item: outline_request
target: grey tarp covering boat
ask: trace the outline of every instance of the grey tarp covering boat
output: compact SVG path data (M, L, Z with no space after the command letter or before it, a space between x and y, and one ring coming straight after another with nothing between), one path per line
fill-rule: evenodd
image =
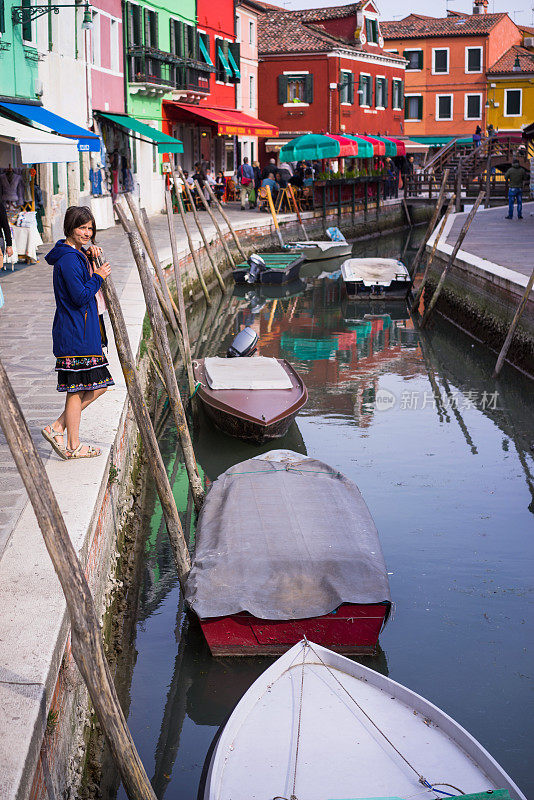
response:
M231 467L214 482L207 496L197 524L195 556L186 589L186 600L201 619L231 615L245 611L258 618L274 620L302 619L329 614L344 603L370 604L390 602L389 583L376 527L358 488L352 481L323 462L288 451L272 451Z

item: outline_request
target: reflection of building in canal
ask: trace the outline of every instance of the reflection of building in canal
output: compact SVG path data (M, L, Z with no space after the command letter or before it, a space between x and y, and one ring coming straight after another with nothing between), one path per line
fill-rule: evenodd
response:
M370 420L372 398L376 392L379 375L390 370L393 362L398 374L408 377L424 371L419 349L417 335L404 303L368 302L348 302L341 297L338 282L323 281L304 296L269 303L261 312L255 315L252 324L259 336L259 349L262 355L288 359L302 375L310 393L311 405L329 412L354 416L363 424Z

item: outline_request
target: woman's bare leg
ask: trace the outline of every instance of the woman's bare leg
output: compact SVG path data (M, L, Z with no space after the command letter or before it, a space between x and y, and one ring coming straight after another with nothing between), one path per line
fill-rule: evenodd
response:
M106 392L107 387L94 390L87 390L79 393L81 396L81 407L80 414L89 405L100 396ZM58 435L64 432L66 425L66 416L67 404L69 393L67 393L65 408L61 415L52 425L53 431L58 433Z
M74 451L79 445L79 429L82 407L82 400L84 392L68 392L66 397L65 408L63 415L67 432L67 448Z

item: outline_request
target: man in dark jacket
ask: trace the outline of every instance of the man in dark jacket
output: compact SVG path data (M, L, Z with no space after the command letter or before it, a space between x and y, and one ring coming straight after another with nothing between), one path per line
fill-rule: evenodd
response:
M513 219L514 202L517 200L517 211L518 219L522 219L522 188L527 173L524 168L520 166L518 159L514 159L512 165L505 174L505 178L508 182L509 187L508 194L509 209L507 219Z

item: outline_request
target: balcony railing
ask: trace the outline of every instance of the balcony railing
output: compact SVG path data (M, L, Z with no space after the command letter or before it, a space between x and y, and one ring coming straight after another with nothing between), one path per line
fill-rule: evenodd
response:
M128 78L131 83L137 83L150 84L180 90L202 92L209 92L209 74L214 71L214 67L199 61L149 47L136 45L128 47Z

